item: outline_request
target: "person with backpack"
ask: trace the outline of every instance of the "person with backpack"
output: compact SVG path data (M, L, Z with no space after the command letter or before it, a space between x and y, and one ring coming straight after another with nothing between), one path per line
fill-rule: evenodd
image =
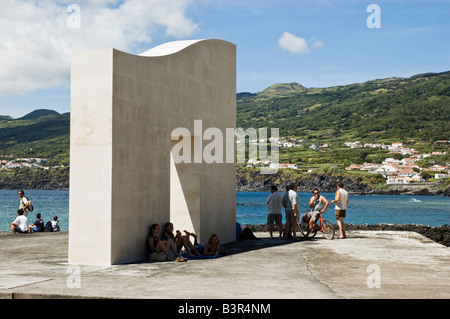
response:
M19 190L18 193L19 198L20 196L20 200L19 209L23 210L23 214L26 218L28 215L28 213L32 211L32 206L31 202L25 195L24 190Z

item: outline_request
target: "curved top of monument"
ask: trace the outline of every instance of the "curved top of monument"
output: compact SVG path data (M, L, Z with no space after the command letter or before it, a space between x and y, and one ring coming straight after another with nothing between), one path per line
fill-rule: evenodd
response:
M138 55L140 56L153 57L159 56L163 56L173 54L182 50L196 43L204 41L223 41L225 40L207 39L199 39L197 40L187 40L168 42L160 45L142 53Z

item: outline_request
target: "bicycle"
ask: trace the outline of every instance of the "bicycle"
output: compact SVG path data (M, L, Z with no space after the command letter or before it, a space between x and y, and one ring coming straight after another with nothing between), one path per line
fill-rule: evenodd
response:
M330 220L323 219L322 214L320 214L319 217L319 223L318 225L316 221L316 226L314 230L313 230L309 233L308 238L312 238L315 237L318 231L322 232L325 238L329 240L333 239L335 234L335 230L333 225ZM302 215L300 217L300 221L297 221L297 226L303 236L305 236L307 232L309 227L309 223L305 223L302 218L310 211L304 211Z

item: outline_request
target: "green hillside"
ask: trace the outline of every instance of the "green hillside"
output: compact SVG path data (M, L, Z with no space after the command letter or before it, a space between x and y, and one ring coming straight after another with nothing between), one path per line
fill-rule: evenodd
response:
M44 109L41 109L33 111L32 112L18 119L19 120L30 120L41 119L47 117L52 117L57 116L60 114L59 113L53 110Z
M410 78L391 78L328 88L306 88L296 83L274 85L256 94L240 94L237 98L237 127L250 128L268 127L279 128L281 136L293 136L304 139L388 141L405 141L409 139L415 139L432 142L438 139L450 139L450 72L417 75Z
M245 129L262 127L279 128L281 136L290 136L303 139L310 143L331 142L332 148L324 150L310 150L307 146L280 152L281 160L306 164L353 163L368 160L378 162L385 157L386 151L382 150L350 149L342 147L342 142L359 140L363 142L406 142L413 139L425 149L431 145L435 140L450 139L450 72L417 75L410 78L390 78L328 88L306 88L296 83L273 85L262 92L254 93L243 92L237 94L237 126ZM19 157L44 157L54 159L56 163L69 164L70 113L61 114L50 110L37 110L19 119L13 119L8 116L0 116L0 155L13 155Z
M12 155L20 157L43 157L56 159L58 162L68 164L69 158L70 113L60 114L54 111L44 110L38 110L18 119L13 119L9 117L0 118L0 155Z

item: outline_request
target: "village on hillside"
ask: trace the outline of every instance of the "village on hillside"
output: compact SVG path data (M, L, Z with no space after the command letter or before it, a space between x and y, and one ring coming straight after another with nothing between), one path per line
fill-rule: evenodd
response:
M421 153L412 148L405 147L402 142L393 143L389 145L380 143L362 143L358 141L353 142L347 142L343 144L350 148L378 148L387 149L392 156L387 158L380 164L369 163L357 164L352 164L344 169L348 171L358 170L381 175L386 178L386 184L398 184L414 182L423 182L425 178L419 173L424 169L416 163L424 158L431 156L438 156L445 155L446 151L432 152L427 154ZM250 167L269 167L273 169L299 169L299 165L292 163L272 163L270 160L260 161L256 159L249 159L245 166ZM434 173L430 178L438 179L450 177L450 167L448 163L445 165L433 165L426 168L427 171ZM277 143L280 148L300 147L305 140L299 140L282 138L278 139L270 140L271 143ZM308 147L311 149L316 150L320 148L329 148L327 143L318 145L313 144ZM435 143L450 143L448 140L440 140ZM249 143L257 143L263 141L254 140L250 140ZM402 155L402 159L395 159L396 154Z
M431 156L438 156L445 155L446 151L437 152L433 152L426 154L420 153L412 148L403 147L403 143L392 143L391 145L379 144L372 144L368 143L363 145L359 142L350 142L344 144L352 148L380 147L384 149L388 149L390 154L393 154L393 157L386 158L381 164L367 163L359 165L353 164L345 168L347 170L357 170L366 171L372 173L377 173L383 175L386 179L386 184L394 184L416 182L423 182L424 180L420 173L424 169L416 164L421 159ZM437 179L450 177L450 165L433 165L427 168L427 171L434 172L434 176L432 178ZM395 154L409 155L409 157L398 159L395 158ZM437 142L447 143L450 141L439 141Z
M354 142L347 142L343 144L350 148L380 148L388 150L391 156L386 158L380 164L374 163L352 164L344 169L348 171L354 171L358 170L376 174L380 174L385 178L387 184L398 184L416 182L423 182L424 178L421 173L424 169L417 164L420 160L430 156L441 156L446 154L446 151L432 152L427 154L421 153L412 148L405 147L402 142L393 143L389 145L380 143L363 143L356 141ZM24 168L50 169L51 167L48 165L49 159L45 158L19 158L9 155L0 155L0 160L1 168L6 170ZM250 158L245 165L248 167L268 167L272 169L300 169L299 165L294 163L274 163L269 159L261 161L256 159ZM267 140L249 140L250 144L255 145L266 142L277 143L280 148L289 148L302 146L306 141L293 138L271 138ZM438 179L450 177L450 167L448 162L445 166L436 164L426 168L430 178ZM313 150L331 147L326 143L318 145L313 143L308 147ZM440 140L435 143L450 143L448 140ZM402 159L395 158L399 154ZM329 167L338 167L338 165L333 165ZM236 143L240 143L243 141L237 140ZM63 166L52 166L55 167L65 167Z
M9 155L0 155L0 160L1 168L4 169L10 169L29 168L33 168L50 169L50 167L45 165L49 160L50 159L42 158L17 158L13 156Z

